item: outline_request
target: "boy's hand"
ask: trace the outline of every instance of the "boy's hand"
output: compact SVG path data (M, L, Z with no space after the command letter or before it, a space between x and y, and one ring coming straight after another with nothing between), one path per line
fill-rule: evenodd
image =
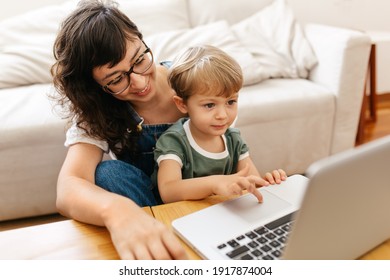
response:
M218 176L218 180L217 183L213 189L213 193L216 194L228 196L231 195L241 195L244 189L251 193L257 198L259 202L263 202L263 198L260 192L256 187L259 186L268 186L269 182L261 177L253 175L248 175L250 170L249 166L245 166L246 167L234 174L230 175L226 175Z
M278 170L274 170L271 172L267 172L264 177L265 180L269 182L269 183L273 185L276 184L280 184L281 182L286 180L287 176L285 171L281 169L276 169Z

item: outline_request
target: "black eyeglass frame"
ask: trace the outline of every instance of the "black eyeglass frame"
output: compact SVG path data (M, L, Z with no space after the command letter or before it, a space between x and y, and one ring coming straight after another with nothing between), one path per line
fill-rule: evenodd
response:
M106 84L106 85L102 86L102 89L106 92L110 94L115 95L119 94L123 92L129 87L131 83L130 76L133 73L141 75L148 71L153 64L154 60L154 58L153 54L151 50L146 44L143 40L141 40L144 45L146 48L137 58L128 71L124 72L120 75ZM134 68L147 53L150 53L151 57L151 61L149 66L143 71L142 72L138 72L134 71ZM123 89L117 92L114 92L110 90L109 86L116 81L125 77L127 75L128 80L129 82L127 86Z

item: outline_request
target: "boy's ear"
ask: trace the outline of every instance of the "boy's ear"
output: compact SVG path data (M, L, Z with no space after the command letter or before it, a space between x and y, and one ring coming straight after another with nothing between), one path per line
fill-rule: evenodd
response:
M187 107L185 103L182 98L176 95L174 97L173 95L173 100L179 111L183 113L183 114L187 114L188 112Z

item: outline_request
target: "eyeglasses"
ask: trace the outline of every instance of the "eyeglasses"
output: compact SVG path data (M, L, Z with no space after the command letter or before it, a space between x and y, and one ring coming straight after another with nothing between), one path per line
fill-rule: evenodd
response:
M153 63L153 55L149 47L142 41L146 48L146 50L136 59L134 63L127 72L124 72L114 79L112 80L102 87L105 92L115 95L119 94L126 90L131 84L130 77L131 73L140 74L144 74L148 70L149 70Z

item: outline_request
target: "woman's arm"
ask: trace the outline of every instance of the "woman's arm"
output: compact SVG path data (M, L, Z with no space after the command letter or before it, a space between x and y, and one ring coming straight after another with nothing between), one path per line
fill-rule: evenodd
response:
M103 153L98 147L90 144L78 143L70 147L58 179L57 190L57 206L59 211L64 215L83 222L107 227L111 235L112 240L119 255L123 259L185 259L186 255L184 250L174 235L161 223L156 220L145 212L131 200L122 196L106 191L94 184L94 176L97 165L101 161Z

